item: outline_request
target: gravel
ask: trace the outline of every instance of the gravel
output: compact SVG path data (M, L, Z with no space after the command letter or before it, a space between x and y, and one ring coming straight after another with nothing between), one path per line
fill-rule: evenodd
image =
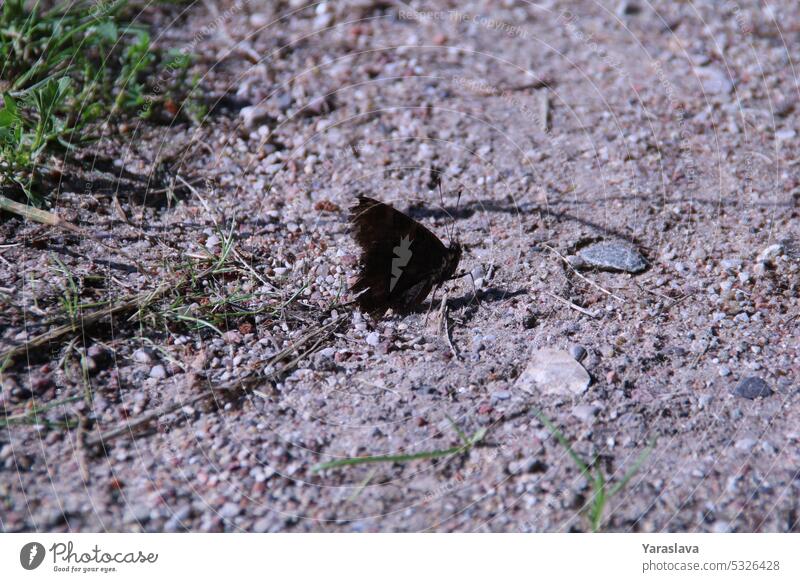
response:
M394 4L342 0L317 7L293 1L238 10L226 0L218 4L228 34L201 34L224 24L200 2L180 15L164 3L148 12L154 35L178 51L196 37L194 69L208 110L202 121L144 119L93 145L84 162L98 173L97 179L65 172L56 205L60 216L90 228L108 245L5 215L0 222L0 352L64 322L65 267L78 288L84 313L215 267L228 231L235 242L224 268L135 313L122 314L25 354L0 374L0 410L23 416L35 405L51 407L0 432L0 493L4 531L556 531L589 530L579 507L587 492L570 457L530 408L547 415L576 451L619 476L655 438L656 448L603 517L607 531L796 531L800 355L795 324L800 307L800 259L796 253L798 184L792 165L799 156L787 63L800 59L800 46L775 42L775 22L745 2L733 19L712 2L639 4L641 10L622 8L623 20L585 0L569 5L571 16L522 3L475 0L457 5L460 12L520 27L514 37L477 19L400 18ZM359 254L348 232L347 211L356 193L367 193L407 211L448 244L453 237L465 246L458 272L471 274L444 284L435 306L374 322L348 305ZM483 445L443 463L428 460L311 471L320 462L356 456L414 453L460 446L450 418L467 436L486 428ZM121 427L101 456L83 455L65 421L85 424L88 438ZM255 391L216 391L213 387L292 363L293 367L275 381L258 382ZM337 330L305 356L296 341L333 315L347 315ZM779 25L797 29L795 5L772 2ZM159 415L161 408L179 404L212 389L215 400ZM159 417L132 437L124 428L151 413ZM178 187L168 194L175 172L190 181L200 197ZM449 298L447 337L437 307L445 291ZM131 174L154 186L146 196L123 178ZM82 357L86 358L93 405L86 406ZM118 244L145 267L144 272L112 248ZM587 270L577 275L551 248ZM292 353L274 367L268 360L286 348ZM526 69L550 85L536 90ZM455 6L435 1L427 10L449 10ZM253 64L248 51L273 57ZM548 97L548 119L536 117ZM754 29L744 43L741 22Z

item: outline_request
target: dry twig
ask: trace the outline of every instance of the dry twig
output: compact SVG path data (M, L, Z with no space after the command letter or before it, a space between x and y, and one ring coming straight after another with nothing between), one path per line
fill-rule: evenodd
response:
M219 394L239 392L246 393L254 392L257 387L267 382L276 381L282 377L301 360L317 349L322 342L346 319L347 314L342 314L328 323L312 330L304 335L291 345L277 353L267 361L257 364L262 368L274 366L293 353L298 352L313 339L318 338L311 347L302 351L293 359L274 372L236 379L214 386L186 400L169 404L160 408L98 435L88 441L89 446L105 445L113 439L126 434L133 436L136 431L165 416L185 407L194 405L212 398Z
M541 244L556 255L580 278L587 283L604 293L614 298L623 303L625 303L624 299L616 295L585 276L575 269L564 256L555 249L545 243Z
M26 353L30 350L40 348L64 336L84 330L109 317L135 311L134 316L151 303L160 299L170 293L181 288L191 281L189 276L184 276L175 282L163 283L151 292L136 295L112 306L98 310L82 316L79 325L72 323L62 325L39 335L19 346L0 353L0 362L8 358L13 358ZM198 274L196 278L201 279L209 274L212 270L208 269Z
M121 256L135 265L136 269L140 272L147 275L153 275L152 271L143 267L136 259L123 250L108 244L102 240L74 224L61 218L58 215L45 210L39 209L13 201L4 196L0 196L0 211L4 210L23 217L29 220L50 226L60 228L84 238L91 240L99 244L108 250Z
M548 294L560 302L581 313L590 317L594 319L598 317L593 313L586 309L579 306L574 303L555 294L548 291Z

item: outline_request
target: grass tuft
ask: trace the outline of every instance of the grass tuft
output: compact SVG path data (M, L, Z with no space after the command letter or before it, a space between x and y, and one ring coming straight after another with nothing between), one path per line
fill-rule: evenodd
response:
M187 73L192 61L192 55L160 50L154 46L147 31L126 21L127 0L105 1L94 3L78 0L43 11L38 0L27 8L24 0L6 0L0 11L0 190L12 189L21 190L30 203L41 205L44 200L43 192L52 169L48 155L73 149L98 138L102 134L101 123L125 114L151 117L154 103L161 103L173 113L179 111L176 103L194 91L188 86Z
M625 475L612 486L599 465L598 458L590 462L585 461L575 451L567 439L545 414L535 408L533 412L567 452L569 456L584 476L590 480L593 492L583 509L593 532L599 531L603 524L605 510L609 501L623 490L635 475L652 452L656 444L655 439L651 440Z

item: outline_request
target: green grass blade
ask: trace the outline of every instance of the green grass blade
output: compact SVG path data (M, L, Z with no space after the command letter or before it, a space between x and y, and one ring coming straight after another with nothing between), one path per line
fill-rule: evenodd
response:
M462 445L441 450L425 451L417 453L408 454L356 457L336 460L316 465L312 468L312 472L318 472L333 468L373 463L394 463L445 457L462 453L467 451L482 440L486 433L486 429L480 429L474 433L472 437L468 439L467 443Z
M609 493L609 497L612 497L622 490L639 470L645 461L650 455L654 449L656 444L656 439L652 439L646 448L640 454L629 471L625 474L621 480L612 487Z
M550 420L544 413L533 407L533 412L557 440L566 450L574 462L581 470L583 474L591 474L591 468L580 457L573 449L570 444L560 431Z

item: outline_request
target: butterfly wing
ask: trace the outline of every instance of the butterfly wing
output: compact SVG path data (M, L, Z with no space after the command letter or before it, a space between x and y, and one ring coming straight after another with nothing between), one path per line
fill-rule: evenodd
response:
M357 204L353 207L350 219L353 236L361 248L361 272L352 289L353 293L359 293L358 302L361 308L375 317L381 317L390 307L396 311L403 311L422 302L439 279L446 261L448 250L435 234L413 219L388 205L365 196L359 196Z

